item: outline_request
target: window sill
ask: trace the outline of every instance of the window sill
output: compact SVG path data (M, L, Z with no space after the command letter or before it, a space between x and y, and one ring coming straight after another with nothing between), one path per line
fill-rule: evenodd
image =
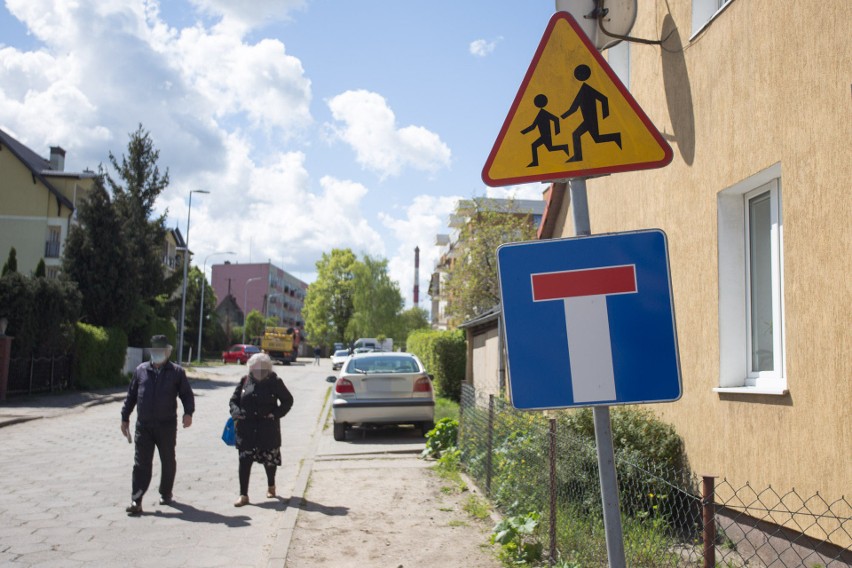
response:
M787 388L775 387L760 387L745 386L741 387L717 387L712 389L714 392L722 394L734 394L757 395L768 395L783 396L789 394L789 390Z
M696 30L692 34L689 39L690 43L696 40L711 24L716 19L733 3L733 0L728 0L725 4L718 9L713 15Z

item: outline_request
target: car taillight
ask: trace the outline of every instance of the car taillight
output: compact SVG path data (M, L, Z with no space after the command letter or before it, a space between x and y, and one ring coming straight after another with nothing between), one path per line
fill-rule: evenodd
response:
M355 392L353 384L350 380L344 378L338 380L335 386L335 392L338 394L354 394Z
M421 377L415 381L413 392L417 393L420 392L431 392L432 388L430 379L427 377Z

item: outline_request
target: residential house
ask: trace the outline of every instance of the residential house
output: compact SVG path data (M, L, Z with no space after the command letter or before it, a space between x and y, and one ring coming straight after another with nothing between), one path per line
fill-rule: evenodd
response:
M60 147L50 147L50 158L45 159L0 128L0 255L4 260L12 247L16 249L19 273L30 274L35 270L40 260L44 259L47 277L55 277L59 273L64 245L71 228L76 221L76 207L93 186L96 174L90 171L76 172L65 171L65 151Z

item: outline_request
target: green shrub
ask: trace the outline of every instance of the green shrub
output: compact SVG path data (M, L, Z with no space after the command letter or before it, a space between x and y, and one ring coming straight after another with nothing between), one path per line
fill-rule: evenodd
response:
M460 330L448 331L424 330L418 330L411 333L406 340L406 344L408 351L418 356L426 367L427 371L433 375L437 393L442 396L458 402L461 395L461 385L465 377L467 351L464 332Z
M150 338L155 335L165 335L168 339L170 345L177 346L177 332L174 323L168 318L155 318L148 324L147 335L145 339L145 346L147 346Z
M94 389L127 384L127 378L122 374L127 348L127 336L122 330L114 328L104 328L78 323L76 329L74 381L79 388Z
M543 545L535 536L540 523L540 515L534 512L506 518L499 522L493 529L491 539L491 544L497 544L501 546L500 558L506 565L528 565L540 561L542 557Z
M435 428L426 433L426 446L422 453L422 457L431 457L440 458L444 452L452 449L455 450L458 442L458 421L448 418L443 418L437 422Z

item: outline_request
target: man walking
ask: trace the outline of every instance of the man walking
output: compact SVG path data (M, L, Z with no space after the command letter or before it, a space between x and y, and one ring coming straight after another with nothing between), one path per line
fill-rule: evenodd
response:
M176 470L175 452L177 429L177 398L180 397L183 408L183 428L191 427L194 410L194 396L183 368L170 362L172 347L164 335L156 335L151 338L151 360L138 366L135 371L121 413L121 432L129 439L129 418L135 406L137 410L137 420L135 430L135 451L132 478L132 502L126 509L128 514L136 516L142 514L142 499L149 486L152 475L152 464L155 446L158 451L162 468L159 491L161 504L169 504L172 500L172 492Z

